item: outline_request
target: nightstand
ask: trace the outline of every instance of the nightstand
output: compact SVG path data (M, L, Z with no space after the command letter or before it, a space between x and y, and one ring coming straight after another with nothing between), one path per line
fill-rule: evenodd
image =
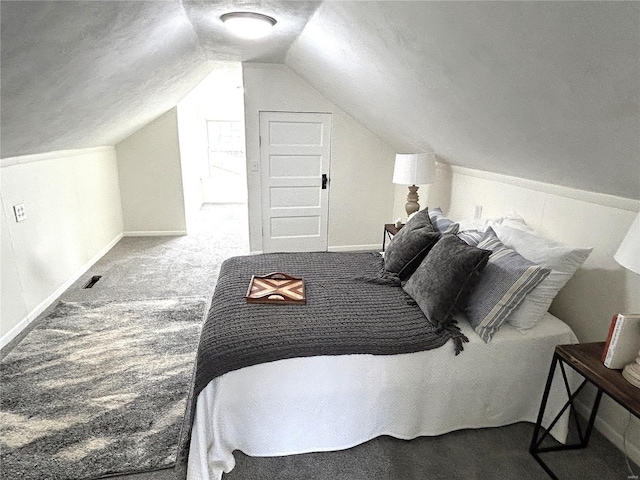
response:
M405 224L401 224L399 228L394 224L385 224L384 227L383 238L382 249L383 253L385 249L385 245L387 238L392 239L404 225Z
M538 454L547 452L586 448L588 444L602 395L605 393L633 415L640 419L640 390L624 379L620 370L613 370L605 367L601 360L605 342L558 345L555 350L530 448L530 452L552 479L559 479L542 460ZM569 406L575 421L580 442L576 444L541 448L541 444L548 434L548 430L552 428ZM545 433L539 438L542 428L541 424L555 371L560 367L568 397L568 401L555 418ZM597 387L597 394L593 404L589 420L585 432L581 428L574 404L575 398L587 382ZM582 376L584 380L575 392L571 393L565 369L566 364Z

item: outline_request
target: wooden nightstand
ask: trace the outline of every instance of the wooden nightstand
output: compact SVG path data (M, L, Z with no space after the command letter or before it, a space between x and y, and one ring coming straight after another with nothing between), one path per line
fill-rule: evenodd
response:
M383 252L385 249L385 245L387 237L390 241L398 232L404 225L405 224L401 224L399 228L398 226L397 228L395 224L385 224L384 227L383 237L382 250Z
M540 453L581 448L587 448L601 398L604 392L624 408L638 418L640 418L640 390L624 379L620 370L613 370L604 366L601 360L604 342L556 346L555 350L530 448L530 452L552 479L559 480L540 457ZM569 406L575 422L580 442L576 444L545 448L541 448L541 444L548 434L548 430L552 428ZM568 401L555 418L545 433L538 439L542 428L541 424L553 379L555 371L558 366L560 367L568 397ZM583 433L574 404L575 398L588 381L598 389L586 430ZM569 366L582 376L584 380L575 392L571 393L565 369L565 365Z

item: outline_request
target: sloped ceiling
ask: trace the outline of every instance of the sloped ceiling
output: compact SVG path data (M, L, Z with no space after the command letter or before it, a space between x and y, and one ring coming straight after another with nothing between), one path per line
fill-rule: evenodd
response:
M122 1L1 1L0 5L1 27L1 156L6 157L59 150L114 145L174 106L210 72L218 60L281 62L290 44L302 30L320 2L276 2L255 0L225 1L186 0ZM256 10L278 16L278 24L273 36L264 42L249 42L230 38L218 17L229 10Z
M174 2L44 1L2 1L0 5L2 18L1 33L2 157L8 156L115 144L173 106L198 82L209 72L204 53L179 4Z
M432 149L447 163L589 190L640 199L640 2L348 2L325 2L286 55L285 63L335 103L401 151Z
M400 151L434 149L442 162L632 198L640 198L640 2L583 2L271 1L267 0L57 1L4 1L0 2L1 30L1 157L115 144L175 105L211 71L216 60L283 62L332 101ZM279 20L273 36L264 42L245 42L228 37L219 21L219 14L232 10L258 10Z

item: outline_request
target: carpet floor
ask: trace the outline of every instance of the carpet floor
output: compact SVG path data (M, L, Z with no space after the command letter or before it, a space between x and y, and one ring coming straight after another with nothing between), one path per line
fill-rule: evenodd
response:
M0 362L0 371L3 381L3 393L0 403L1 478L5 480L24 479L76 480L118 473L146 471L170 466L175 462L177 440L181 427L205 305L205 298L182 298L123 301L62 302L15 348Z
M160 320L137 318L126 332L114 332L107 328L100 333L100 344L85 352L81 334L76 331L50 331L50 340L44 340L40 328L55 317L70 317L73 313L102 305L125 309L148 302L147 307L186 298L197 301L204 312L204 302L213 292L221 264L226 258L249 253L247 207L241 204L203 205L198 223L188 236L172 237L125 237L62 294L58 301L44 312L18 337L0 351L2 363L14 363L12 368L2 372L2 402L0 422L5 433L0 433L0 478L8 480L33 478L48 479L64 478L64 471L74 470L72 478L87 480L112 472L117 479L163 479L176 477L171 468L176 455L179 435L173 420L182 419L187 390L182 390L183 381L189 384L202 316L199 312L194 326L169 321L166 315L160 315ZM48 377L63 361L54 352L60 339L77 336L76 358L70 356L68 362L78 362L78 371L70 372L69 389L76 380L82 386L81 374L94 375L94 381L83 383L94 392L101 390L99 403L107 407L103 415L88 419L90 408L81 401L75 407L55 405L54 396L36 391L39 383L52 388L54 380ZM109 382L122 383L148 371L164 382L167 395L162 401L148 387L133 381L134 393L106 393L111 387ZM138 355L125 360L126 352L113 363L120 366L122 375L105 376L103 351L112 350L118 340L125 343L129 354ZM63 433L79 436L92 433L97 440L66 449L50 445L45 447L44 437L56 438ZM172 377L170 364L160 373L162 362L172 360L174 350L178 361L190 357L188 368L176 367ZM41 405L49 404L56 421L40 421L41 409L28 396L36 397ZM30 358L26 352L32 343L52 351L40 358ZM19 462L38 462L38 476L20 471ZM125 425L116 426L123 411L120 406L135 397L128 405L133 408ZM19 373L25 378L24 387L9 388L7 377ZM113 455L102 464L96 458L107 443ZM160 344L169 349L152 360L142 350L160 352ZM191 345L181 355L177 349L182 338ZM102 277L91 289L82 288L94 276ZM158 415L159 402L165 405L162 416ZM145 348L138 344L147 335ZM131 436L138 427L138 437ZM163 465L169 469L155 471ZM175 391L178 382L182 391ZM131 459L137 455L136 466ZM122 336L130 336L126 343ZM130 473L142 470L148 473Z
M454 431L444 435L433 437L419 437L409 441L383 436L349 449L335 452L321 452L281 457L262 458L250 457L240 452L233 453L238 464L229 474L223 474L223 480L473 480L546 480L550 478L528 452L534 425L529 423L518 423L503 427ZM547 454L544 459L560 479L601 480L617 480L626 479L628 474L623 454L612 445L598 432L594 432L588 449ZM166 477L156 476L153 480L164 480Z

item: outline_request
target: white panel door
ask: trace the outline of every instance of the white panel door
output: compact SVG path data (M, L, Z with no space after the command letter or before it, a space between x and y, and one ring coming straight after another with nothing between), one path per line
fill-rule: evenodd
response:
M260 112L261 170L261 181L263 237L263 252L290 251L327 251L328 204L331 128L331 114L319 113Z

